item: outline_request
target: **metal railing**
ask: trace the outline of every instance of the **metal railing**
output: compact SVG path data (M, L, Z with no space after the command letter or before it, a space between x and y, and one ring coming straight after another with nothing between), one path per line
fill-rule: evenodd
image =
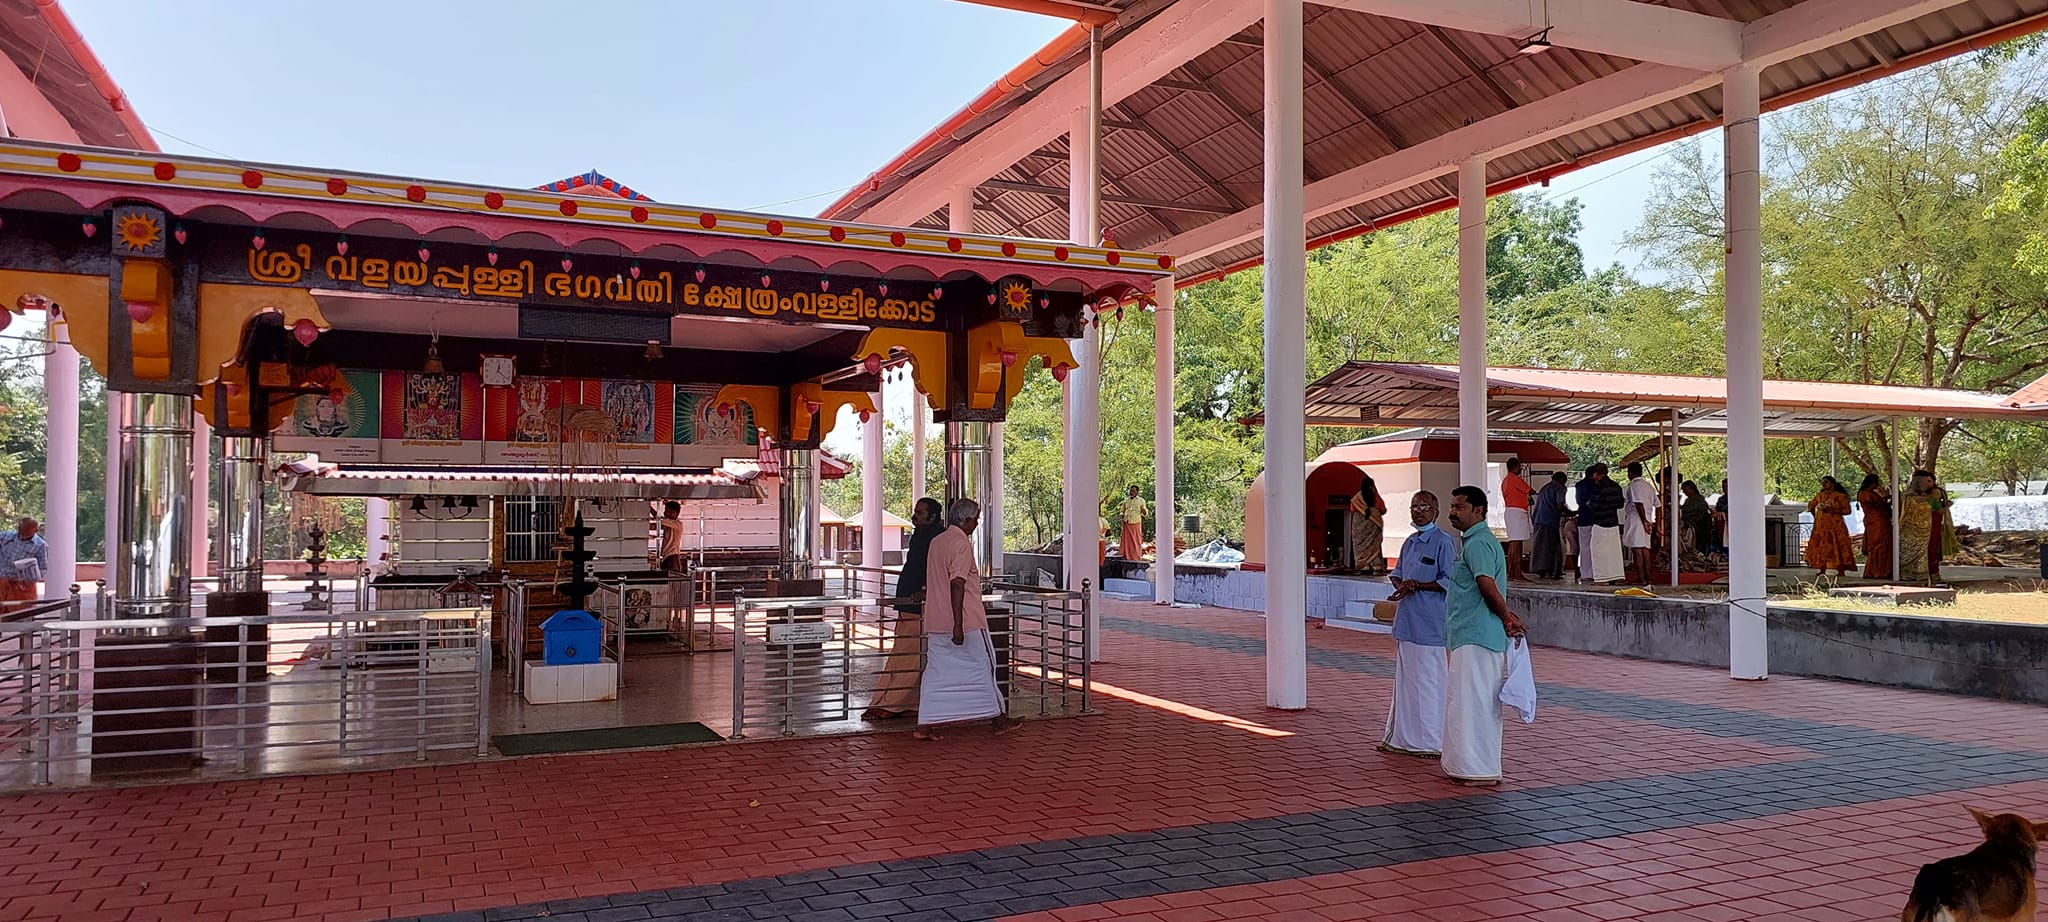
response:
M898 614L891 606L898 600L880 597L743 598L737 606L736 654L733 658L733 740L766 733L788 735L846 724L850 730L878 687L921 669L925 638L920 618ZM1090 703L1090 674L1086 656L1088 625L1086 594L999 583L983 595L996 654L996 677L1011 715L1062 716L1086 712Z
M364 757L410 755L421 761L437 750L463 750L482 757L489 750L490 607L262 615L197 619L78 619L76 599L61 604L74 616L0 624L0 788L75 782L121 775L227 767L239 772L361 766ZM294 650L301 655L280 660L271 654Z

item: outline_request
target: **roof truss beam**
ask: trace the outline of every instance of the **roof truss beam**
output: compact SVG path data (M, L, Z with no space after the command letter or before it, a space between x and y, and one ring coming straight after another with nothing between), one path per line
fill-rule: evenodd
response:
M1741 62L1744 50L1744 24L1707 15L1629 0L1549 0L1539 9L1524 0L1314 0L1322 5L1430 26L1525 40L1546 32L1550 44L1631 59L1703 71L1720 71Z
M1103 202L1128 205L1151 209L1216 215L1231 213L1232 207L1222 205L1213 205L1184 201L1171 201L1104 192L1100 197ZM1004 180L986 180L979 184L980 188L997 191L1026 193L1038 195L1064 202L1070 196L1067 188Z
M951 189L963 183L978 183L1007 169L1026 155L1067 132L1072 123L1071 114L1088 106L1089 70L1084 66L1068 72L992 125L980 131L860 214L862 222L907 226L944 206ZM1179 0L1123 34L1104 51L1102 101L1105 108L1113 106L1258 22L1263 10L1262 0Z
M1457 168L1458 164L1475 157L1491 157L1532 146L1716 85L1720 76L1657 64L1643 64L1597 79L1447 133L1307 185L1304 194L1306 217L1311 220L1436 178ZM1154 247L1184 263L1260 237L1263 227L1263 208L1250 208L1165 240Z

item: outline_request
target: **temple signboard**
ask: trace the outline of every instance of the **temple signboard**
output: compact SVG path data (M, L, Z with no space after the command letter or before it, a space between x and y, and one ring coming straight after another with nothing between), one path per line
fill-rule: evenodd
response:
M677 315L718 316L792 323L820 323L938 329L947 310L967 310L979 288L1005 319L1025 320L1039 310L1071 310L1079 307L1078 293L1031 290L1028 280L1012 275L999 284L956 282L951 293L941 281L891 281L875 277L771 267L752 268L576 253L570 254L430 242L413 245L387 238L352 241L344 235L261 231L246 238L216 238L206 245L202 271L205 280L427 298L471 300Z

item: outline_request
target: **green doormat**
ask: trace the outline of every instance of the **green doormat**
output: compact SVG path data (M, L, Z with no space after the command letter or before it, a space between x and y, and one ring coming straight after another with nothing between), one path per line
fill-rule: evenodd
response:
M511 756L665 746L680 744L723 741L722 737L700 722L681 723L493 736L492 743L502 755Z

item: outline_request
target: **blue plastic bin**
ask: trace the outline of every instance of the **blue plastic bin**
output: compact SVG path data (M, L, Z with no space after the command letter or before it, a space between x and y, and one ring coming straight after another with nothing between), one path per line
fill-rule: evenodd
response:
M549 665L586 664L599 662L603 627L601 622L586 610L562 610L549 617L541 627L543 635L543 663Z

